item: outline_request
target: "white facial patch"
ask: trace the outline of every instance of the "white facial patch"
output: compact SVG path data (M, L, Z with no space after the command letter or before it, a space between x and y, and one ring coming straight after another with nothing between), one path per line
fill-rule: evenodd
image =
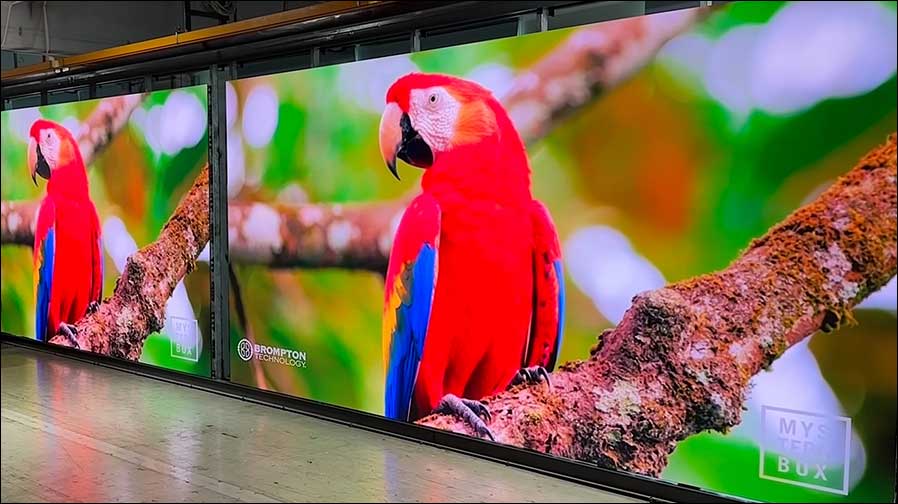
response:
M39 136L39 144L42 154L48 165L52 169L56 169L59 157L60 140L56 132L51 129L45 129L40 131Z
M410 96L409 117L414 128L434 151L448 151L452 146L452 140L461 105L450 93L440 86L430 88L412 90Z

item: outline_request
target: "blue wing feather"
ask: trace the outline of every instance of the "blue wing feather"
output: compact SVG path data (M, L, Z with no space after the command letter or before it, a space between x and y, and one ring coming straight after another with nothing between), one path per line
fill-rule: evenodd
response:
M434 247L425 243L421 247L416 259L404 266L396 281L404 293L400 304L396 311L396 322L390 344L385 393L385 415L389 418L400 420L408 420L414 388L421 359L431 310L435 283L436 261L436 251Z
M558 280L558 322L556 340L556 344L553 351L549 368L553 370L563 341L563 333L565 313L565 285L564 281L562 259L556 259L553 264L556 277Z
M97 267L99 271L98 282L99 280L99 285L95 286L94 290L96 294L95 299L90 300L99 303L102 299L103 284L105 272L103 253L103 245L102 238L97 238L97 247L95 257L97 260Z
M38 277L36 299L35 329L36 333L36 339L40 341L45 341L47 336L49 320L49 307L52 288L52 280L54 268L55 250L55 231L51 228L47 233L41 244L40 258L41 258L38 270Z

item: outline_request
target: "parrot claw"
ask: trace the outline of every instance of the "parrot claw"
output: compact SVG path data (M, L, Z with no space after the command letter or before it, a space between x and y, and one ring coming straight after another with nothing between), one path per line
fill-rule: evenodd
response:
M93 301L88 305L86 314L91 314L95 313L98 309L100 304L98 303L100 302Z
M76 337L77 331L76 326L71 324L66 323L62 322L64 323L60 323L58 333L63 335L67 337L72 344L75 349L81 349Z
M434 412L452 415L461 419L471 427L477 435L495 441L494 436L486 425L484 421L491 422L491 414L487 406L478 401L468 399L460 398L452 394L447 394L441 400Z
M530 384L537 384L545 381L551 391L552 385L549 374L545 368L541 366L533 366L520 369L512 380L512 385L518 385L523 383Z

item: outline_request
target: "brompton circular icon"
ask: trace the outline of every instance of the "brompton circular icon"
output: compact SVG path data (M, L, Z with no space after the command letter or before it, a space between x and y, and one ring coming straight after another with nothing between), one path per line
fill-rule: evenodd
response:
M249 361L253 358L254 350L253 345L248 339L244 338L238 342L237 349L237 353L241 360L245 361Z

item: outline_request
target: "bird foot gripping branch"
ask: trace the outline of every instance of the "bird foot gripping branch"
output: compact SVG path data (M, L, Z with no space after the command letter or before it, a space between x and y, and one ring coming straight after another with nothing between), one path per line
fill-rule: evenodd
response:
M62 322L59 326L58 334L66 337L75 349L81 349L77 339L77 327L74 325Z
M520 369L512 380L511 386L523 384L538 384L545 382L551 391L552 385L550 375L544 366L531 366Z
M452 415L462 420L473 429L476 435L495 441L494 437L484 421L485 419L488 423L492 419L491 414L487 406L478 401L468 399L460 398L452 394L448 394L444 396L435 410L436 413Z

